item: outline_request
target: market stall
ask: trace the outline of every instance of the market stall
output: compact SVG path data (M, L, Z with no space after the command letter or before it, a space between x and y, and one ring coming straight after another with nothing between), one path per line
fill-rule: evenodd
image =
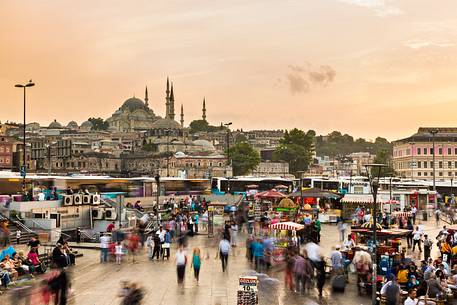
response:
M307 214L312 212L313 216L318 216L321 223L330 222L336 222L339 217L341 217L341 205L340 200L342 197L342 195L330 191L322 190L315 188L312 188L304 190L294 192L288 196L294 198L296 202L301 204L303 201L303 207L307 204L312 206L312 211L308 209Z
M297 236L297 232L304 229L305 227L304 225L289 221L290 222L282 222L269 225L270 230L270 234L274 239L274 247L272 252L270 261L273 266L283 263L285 260L288 247L293 246L298 246L298 241L296 245L291 245L290 242L292 238Z

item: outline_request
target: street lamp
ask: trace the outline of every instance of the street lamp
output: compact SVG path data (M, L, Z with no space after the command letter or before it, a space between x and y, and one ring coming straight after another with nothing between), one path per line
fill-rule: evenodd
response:
M435 156L435 136L438 132L437 128L432 130L430 130L430 132L432 135L432 150L433 154L432 154L433 172L433 191L436 191L436 173Z
M231 122L223 124L226 126L227 130L226 138L227 154L227 161L228 165L232 165L232 163L230 157L230 130L229 126L232 125L232 122ZM227 182L227 193L230 193L230 177L227 177L228 181ZM232 169L232 175L233 173L233 167Z
M372 293L372 304L375 305L377 304L377 297L376 293L377 281L376 282L377 274L377 249L376 244L377 236L376 232L377 228L377 195L379 187L379 182L382 168L387 166L384 164L369 164L365 165L368 176L370 183L371 191L373 198L372 219L372 223L368 224L372 226L373 235L372 258L373 264Z
M28 87L32 87L35 85L32 81L31 79L27 84L16 84L15 87L19 88L23 88L23 162L22 166L20 170L23 178L22 183L22 188L24 192L25 190L26 169L26 88Z

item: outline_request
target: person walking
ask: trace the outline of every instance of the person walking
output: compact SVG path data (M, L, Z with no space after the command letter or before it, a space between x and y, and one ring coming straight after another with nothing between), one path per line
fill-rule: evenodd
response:
M410 231L407 236L407 243L408 249L411 249L413 240L413 235L414 227L412 222L412 218L408 218L407 223L407 230L411 230Z
M148 252L148 257L150 261L151 259L152 261L153 257L154 239L152 235L153 234L149 234L146 240L146 245Z
M184 281L185 272L185 268L187 263L187 255L182 246L180 246L177 251L175 255L175 261L177 269L177 280L178 284L182 284Z
M416 245L418 245L419 251L420 252L422 252L421 246L421 242L422 232L420 231L418 226L416 226L416 228L412 235L413 235L412 240L413 240L413 244L412 251L414 252Z
M441 213L441 212L439 208L437 208L435 212L435 224L438 228L440 219Z
M236 247L237 245L238 226L236 223L236 222L233 221L230 228L231 234L231 245L232 247Z
M168 229L166 229L166 232L164 236L164 243L162 244L163 252L163 256L162 258L164 261L165 257L168 261L170 256L171 238L171 234L170 234Z
M230 249L230 243L225 236L224 236L222 240L220 241L219 246L219 254L221 261L222 267L222 271L225 272L227 268L228 264L228 257Z
M193 249L193 253L191 265L191 269L193 267L194 271L194 275L196 282L197 280L197 286L199 281L199 276L201 264L201 259L200 248L197 247Z
M22 231L18 230L16 232L16 244L18 245L20 244L21 232Z
M433 242L429 239L427 234L424 234L424 239L423 243L424 247L424 260L427 261L430 256L431 252L431 247L432 249Z
M343 242L344 242L346 234L346 231L347 225L340 219L337 225L338 230L340 235L340 241Z
M108 235L104 234L100 237L100 262L102 263L106 263L108 260L108 250L110 241L110 237Z
M120 265L122 261L123 250L123 246L122 246L121 242L118 241L115 247L115 249L116 263Z
M153 260L155 256L157 260L159 260L161 252L161 242L159 234L155 234L153 238L153 244L154 242L153 248L153 252L151 260Z
M297 253L296 253L294 258L294 262L293 271L295 282L295 292L298 293L304 294L305 292L305 278L304 280L305 273L304 275L305 269L305 259Z
M323 288L325 284L326 275L325 274L325 266L326 268L325 262L323 257L320 258L322 259L319 262L315 262L316 274L316 281L319 297L320 298L322 298L322 294Z

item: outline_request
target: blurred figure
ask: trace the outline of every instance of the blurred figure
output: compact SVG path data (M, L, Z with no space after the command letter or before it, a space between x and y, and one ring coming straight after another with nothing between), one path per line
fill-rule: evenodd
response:
M177 280L178 284L182 284L184 281L185 272L185 268L187 263L187 256L182 246L180 246L177 251L175 255L175 261L177 269Z
M144 293L143 289L139 287L137 283L127 283L125 281L121 290L121 297L123 297L121 304L122 305L137 305L142 304L142 301L144 297Z
M151 259L152 261L153 257L154 239L152 235L153 234L149 234L146 240L146 246L148 250L148 257L150 261Z
M121 243L121 242L118 241L115 247L115 249L116 263L120 265L122 263L123 247Z
M219 247L219 254L221 261L222 267L222 271L225 272L227 268L228 262L228 257L230 249L230 243L225 235L221 241L220 240Z
M197 282L197 286L199 281L199 276L201 264L201 257L200 250L197 246L193 251L193 255L191 265L191 269L193 266L194 270L194 276Z
M64 269L62 269L56 273L48 280L47 284L47 288L50 293L54 295L54 305L67 305L67 297L70 281L68 276Z
M106 263L108 260L108 251L110 240L111 242L110 236L106 235L107 234L102 234L102 236L100 238L100 262L102 263Z

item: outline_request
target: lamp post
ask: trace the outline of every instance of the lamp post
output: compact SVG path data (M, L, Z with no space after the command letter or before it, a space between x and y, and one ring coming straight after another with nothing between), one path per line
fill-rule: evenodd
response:
M436 173L435 156L435 136L438 132L437 128L432 130L430 130L430 132L432 135L432 150L433 154L432 154L433 172L433 191L436 191Z
M170 129L166 129L165 132L166 130L167 138L167 154L166 159L167 157L166 161L167 159L166 167L167 165L167 169L166 173L168 178L169 176L169 139Z
M21 169L20 169L22 177L23 177L22 182L22 188L24 192L25 190L26 168L26 88L31 87L32 87L36 84L34 84L31 79L27 84L16 84L15 87L19 88L23 88L23 163Z
M377 282L376 280L377 276L377 247L376 243L377 237L377 201L377 195L379 186L379 182L382 168L387 166L384 164L368 164L364 167L366 167L367 172L370 183L371 191L373 197L372 220L373 241L372 256L373 265L372 292L372 304L375 305L377 304L376 286Z
M230 130L229 126L232 125L232 122L231 122L223 124L226 126L227 130L226 138L227 154L227 162L229 166L232 165L232 162L230 158ZM227 193L230 193L230 177L227 177L228 181L227 182ZM232 175L233 173L233 166L232 168Z
M415 165L414 156L414 148L415 142L411 142L409 143L411 146L411 164L410 162L411 166L411 180L414 180L414 169Z
M156 214L157 220L157 224L158 228L160 226L159 213L159 209L160 191L160 175L157 173L154 178L155 178L157 190L156 191L156 202L157 216Z

